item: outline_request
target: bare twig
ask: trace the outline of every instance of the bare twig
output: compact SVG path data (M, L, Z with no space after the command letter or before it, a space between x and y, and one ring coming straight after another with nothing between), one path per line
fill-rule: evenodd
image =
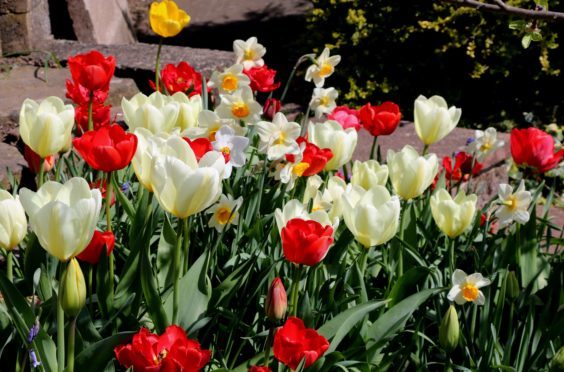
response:
M502 0L492 0L494 3L483 2L476 0L441 0L462 6L474 8L478 10L481 10L512 15L524 18L533 19L539 19L551 21L564 21L564 12L549 11L544 9L525 9L508 5Z

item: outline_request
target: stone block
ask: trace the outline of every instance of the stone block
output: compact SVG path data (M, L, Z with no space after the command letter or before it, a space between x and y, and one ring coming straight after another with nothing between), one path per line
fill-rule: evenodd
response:
M19 14L28 13L31 9L31 0L0 0L0 14Z
M22 52L29 51L31 47L29 36L30 32L28 16L29 17L28 13L8 13L0 15L0 35L2 43L2 48L4 53Z

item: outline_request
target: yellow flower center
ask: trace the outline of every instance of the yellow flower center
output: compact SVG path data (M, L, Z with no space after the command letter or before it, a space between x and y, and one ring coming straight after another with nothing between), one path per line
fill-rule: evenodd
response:
M507 200L502 203L509 208L512 212L513 211L516 209L517 209L517 202L516 197L515 195L511 195Z
M479 291L477 287L474 284L470 283L465 283L461 288L462 295L465 300L468 301L475 301L478 297Z
M280 132L278 137L274 142L275 145L280 145L284 143L286 135L282 132Z
M300 162L299 164L295 165L292 169L292 173L297 176L300 177L301 177L306 170L310 167L310 164L305 162Z
M320 68L319 75L321 77L325 77L329 75L334 72L334 67L331 65L327 63L323 63Z
M178 83L176 84L180 84L184 83L184 79L182 77L178 77L176 81Z
M486 152L492 149L492 145L488 142L484 143L480 148L480 149L482 152Z
M238 118L244 118L248 116L250 112L249 108L247 104L243 102L239 102L241 103L234 103L231 109L233 115Z
M223 146L220 150L220 152L221 152L226 155L230 155L230 148L226 146L224 148Z
M251 49L246 49L244 53L244 59L247 60L254 60L256 56L255 51Z
M330 104L330 98L328 96L325 96L321 97L320 101L320 105L324 106L328 106L329 102Z
M229 209L225 207L222 207L217 210L216 214L216 218L218 222L222 225L224 225L232 221L234 217Z
M153 358L153 361L155 365L160 365L160 364L164 358L165 359L168 354L168 350L167 349L163 349L158 355Z
M237 89L238 85L238 79L235 75L231 74L227 74L223 79L222 84L222 88L227 91L233 91Z

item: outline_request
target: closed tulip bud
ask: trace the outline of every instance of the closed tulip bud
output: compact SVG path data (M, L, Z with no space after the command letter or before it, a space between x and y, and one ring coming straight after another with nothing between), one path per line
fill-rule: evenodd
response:
M427 99L425 96L420 95L415 101L414 108L414 123L417 134L421 140L426 145L430 145L440 140L450 133L457 125L461 116L461 109L451 106L450 109L442 96L433 96Z
M510 271L507 273L506 286L506 292L508 297L514 299L518 297L520 292L520 287L516 275L514 271Z
M375 160L369 160L365 162L361 162L355 159L352 169L352 173L351 184L360 186L367 190L377 185L385 186L388 178L388 167L385 165L381 165Z
M18 196L14 197L11 194L4 190L0 190L0 247L9 251L16 247L23 239L27 232L27 221L24 209L21 204Z
M476 210L477 195L473 194L467 196L464 191L460 191L453 200L449 192L444 189L441 189L431 196L430 201L432 215L435 222L441 231L451 238L454 238L462 234L473 222Z
M564 369L564 346L562 346L557 352L551 362L551 371L563 371Z
M387 159L389 174L394 191L401 197L406 200L412 199L422 194L432 183L438 171L438 160L435 154L431 154L424 156L420 156L418 152L412 147L407 144L401 151L396 153L390 149L387 154Z
M59 291L59 295L62 308L67 315L71 317L78 315L85 304L86 298L86 288L84 276L77 260L73 257L69 262L60 284Z
M350 161L357 144L358 136L356 130L353 128L344 129L337 121L330 120L324 123L309 123L308 140L323 149L326 148L330 149L334 156L326 163L325 170L335 170L339 168Z
M190 21L190 17L184 10L180 9L174 1L168 0L164 0L164 1L152 3L149 12L149 19L152 30L158 35L164 37L173 37L180 33L183 28L188 25Z
M270 287L266 298L265 307L266 314L270 320L275 321L282 320L286 314L287 306L287 295L284 287L282 282L280 278L276 277L273 281Z
M449 351L454 350L457 346L459 338L459 322L457 312L454 305L450 305L441 322L439 329L439 343L445 350Z

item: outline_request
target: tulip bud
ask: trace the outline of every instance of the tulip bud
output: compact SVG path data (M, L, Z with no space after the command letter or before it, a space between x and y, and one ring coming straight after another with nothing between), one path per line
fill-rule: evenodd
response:
M459 324L457 312L454 305L450 305L441 322L439 329L439 343L445 350L450 351L456 348L459 338Z
M85 280L82 271L78 262L74 257L69 262L60 284L59 294L62 308L67 315L72 317L78 315L82 308L84 307L86 299L86 289Z
M564 370L564 346L562 346L557 352L551 362L551 371L560 371Z
M273 281L269 289L265 304L265 308L266 314L270 320L275 321L283 319L286 313L287 307L287 295L284 287L282 282L280 278L276 277Z
M281 103L279 100L272 98L268 98L270 99L267 99L263 108L263 115L267 120L271 120L274 118L275 114L279 112L281 108Z
M520 291L520 287L515 273L514 271L510 271L507 273L506 286L506 292L508 297L514 299L518 297Z

